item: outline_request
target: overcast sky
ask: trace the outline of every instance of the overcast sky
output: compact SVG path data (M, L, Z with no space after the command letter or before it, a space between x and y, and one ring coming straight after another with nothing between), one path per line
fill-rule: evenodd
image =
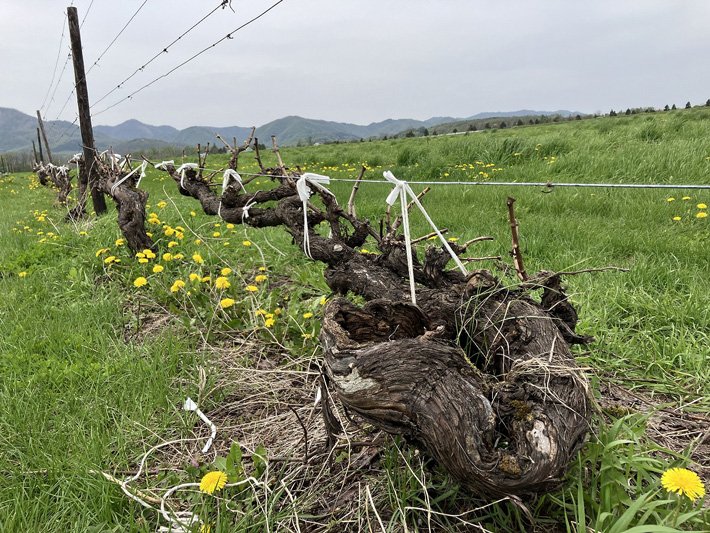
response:
M631 107L700 104L710 98L710 0L283 0L273 10L183 67L107 111L103 110L160 76L271 6L276 0L231 0L231 8L217 11L102 102L97 101L214 8L221 0L72 0L80 15L85 64L89 69L145 1L141 10L87 76L94 124L114 125L132 118L154 125L258 126L287 115L363 124L394 118L466 117L481 112L524 109L592 112ZM32 115L40 108L47 119L75 120L76 100L74 95L62 111L74 84L71 61L58 82L70 48L64 13L71 0L0 0L0 107L10 107Z

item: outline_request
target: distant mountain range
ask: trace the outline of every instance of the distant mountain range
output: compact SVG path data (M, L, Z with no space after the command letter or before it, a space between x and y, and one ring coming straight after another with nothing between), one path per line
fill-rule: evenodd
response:
M274 134L280 146L288 146L396 135L406 131L495 117L512 117L546 115L568 116L577 113L564 110L552 111L519 110L511 112L495 112L481 113L466 118L436 117L423 121L411 119L389 119L364 126L353 124L311 119L295 116L288 116L257 127L256 136L265 143ZM252 128L238 126L220 127L194 126L179 130L171 126L154 126L132 119L115 126L94 126L96 149L103 150L112 146L117 153L134 153L151 149L159 150L170 147L182 147L219 143L215 136L217 132L228 141L235 137L239 144L248 138ZM13 109L0 107L0 153L32 150L32 141L37 139L37 118ZM79 126L66 121L49 121L45 124L52 152L65 154L81 151Z

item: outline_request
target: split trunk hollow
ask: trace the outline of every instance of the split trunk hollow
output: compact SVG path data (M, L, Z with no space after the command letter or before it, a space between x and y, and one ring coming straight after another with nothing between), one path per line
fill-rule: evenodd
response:
M437 332L430 331L431 319L421 308L406 302L373 299L361 308L340 297L327 304L321 334L328 377L345 407L383 430L403 436L426 449L449 473L474 494L488 498L545 492L556 488L563 479L570 461L584 443L589 426L591 407L587 380L575 364L568 347L553 319L537 303L518 292L502 290L476 294L449 311L461 322L460 337L465 339L468 354L440 326Z

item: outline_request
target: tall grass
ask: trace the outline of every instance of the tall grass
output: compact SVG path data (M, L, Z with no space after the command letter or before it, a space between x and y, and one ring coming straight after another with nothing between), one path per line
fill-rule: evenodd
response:
M0 466L5 482L0 485L0 529L4 531L155 531L160 518L127 499L118 487L96 473L132 471L141 455L158 442L201 435L200 425L179 410L186 396L200 397L203 407L218 411L237 386L220 374L219 352L261 372L279 363L305 377L317 359L320 301L328 295L320 267L297 252L284 231L218 227L157 171L141 182L151 194L150 205L162 223L149 227L163 252L182 252L184 260L140 263L120 245L114 212L73 225L62 222L62 210L51 208L53 192L35 187L27 175L2 176L3 211L0 219ZM615 409L602 394L605 384L616 383L651 403L668 404L678 412L706 418L710 409L710 280L707 249L710 223L697 204L710 204L710 191L558 188L543 195L539 187L435 185L422 201L430 216L455 239L492 235L496 241L475 244L471 256L503 255L511 248L505 198L514 196L527 270L578 270L612 265L631 269L629 273L605 272L565 278L580 315L579 332L597 337L589 347L576 349L579 362L588 368L602 409L589 442L559 493L524 501L540 531L639 531L708 530L708 516L685 505L676 517L677 502L659 486L659 475L672 464L702 471L692 433L659 446L646 416L630 414L627 404ZM452 136L283 149L285 164L337 178L354 179L364 163L367 179L380 179L384 169L422 189L417 181L503 182L710 183L710 110L690 110L579 121ZM334 532L359 526L392 531L462 530L521 531L534 529L528 515L511 500L490 505L470 499L420 451L394 438L382 447L381 456L348 492L344 487L350 455L340 452L342 478L303 474L323 488L307 493L305 480L275 468L269 505L244 502L252 515L239 517L245 528L287 528L298 522ZM376 223L383 214L389 185L364 182L357 195L357 214ZM181 451L156 460L171 473L144 480L153 489L197 478ZM312 516L313 505L334 491L350 494L346 511ZM163 226L184 227L184 238L172 249ZM412 212L412 233L419 236L431 231L423 216ZM220 293L213 280L227 266L232 286ZM335 181L330 188L346 203L352 183ZM310 389L289 399L290 405L311 406ZM186 281L186 289L173 293L169 288L177 278ZM241 171L258 171L245 152ZM220 310L218 302L227 295L236 301L232 307ZM198 271L211 282L189 281L189 274ZM132 284L138 276L146 276L149 285L139 289ZM273 398L263 405L263 416L271 416ZM218 155L209 166L225 166L226 158ZM252 387L246 399L266 395ZM191 260L193 252L203 255L202 266ZM503 276L491 262L479 264ZM291 480L288 493L277 480ZM122 262L104 263L110 253ZM151 270L156 263L165 268L159 275ZM204 470L210 458L199 459Z

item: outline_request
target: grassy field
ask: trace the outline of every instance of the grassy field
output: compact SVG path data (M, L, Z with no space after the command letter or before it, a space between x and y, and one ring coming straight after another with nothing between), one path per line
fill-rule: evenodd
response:
M383 169L411 182L460 182L467 185L434 184L422 202L433 219L452 238L495 237L478 245L471 255L509 257L510 239L505 198L514 196L527 270L571 271L609 266L631 269L568 276L566 281L580 314L579 332L597 339L577 352L579 363L587 368L600 409L589 440L560 492L524 501L527 512L511 501L485 502L469 498L420 451L395 438L348 422L349 436L338 443L330 465L322 451L326 434L314 403L318 387L319 317L328 292L321 266L308 261L282 230L244 229L202 214L196 201L178 195L175 184L154 170L140 184L150 192L149 229L161 248L157 257L134 257L122 242L113 205L108 215L67 225L63 210L51 207L56 194L25 173L1 177L0 254L0 471L0 531L153 531L169 522L126 496L117 482L137 476L141 457L152 449L142 473L127 487L157 499L167 495L172 510L196 513L214 531L643 531L710 530L710 512L699 502L665 491L660 476L671 467L688 468L710 482L710 251L709 190L666 189L556 188L474 185L479 182L710 184L710 109L698 109L578 121L450 136L283 149L285 164L345 180L356 178L361 165L367 165L366 179L381 180ZM357 195L357 215L380 220L389 185L364 182ZM216 465L227 470L234 485L208 496L192 485L169 495L177 484L196 483ZM210 428L181 407L188 396L219 426L213 450L201 452ZM416 212L411 216L413 236L430 232L427 222ZM346 203L352 183L335 181L330 188ZM250 153L243 153L240 172L257 172ZM216 156L207 166L224 167L225 156ZM491 261L475 264L503 275ZM271 186L257 178L248 188ZM373 446L354 446L353 441L370 441ZM309 451L314 461L299 460Z

